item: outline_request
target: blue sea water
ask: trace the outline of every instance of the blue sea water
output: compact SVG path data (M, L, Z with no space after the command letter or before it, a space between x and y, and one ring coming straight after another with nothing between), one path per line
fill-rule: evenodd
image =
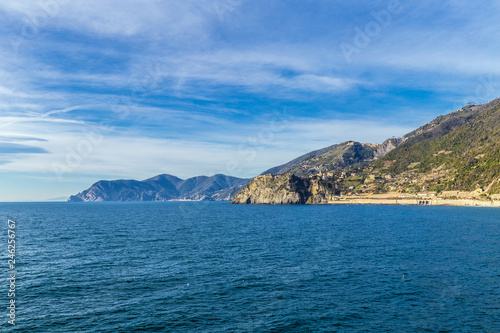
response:
M4 254L2 285L0 289L3 312L1 331L13 330L8 323L7 238L7 217L16 220L16 331L21 332L500 332L500 210L483 208L378 206L251 206L212 202L165 202L161 203L30 203L0 204L1 229L0 246Z

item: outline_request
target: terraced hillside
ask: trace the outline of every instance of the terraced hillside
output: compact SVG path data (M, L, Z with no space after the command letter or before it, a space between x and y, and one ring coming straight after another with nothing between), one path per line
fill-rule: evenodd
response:
M389 139L381 145L360 144L351 141L340 145L332 146L321 154L313 154L295 164L288 165L281 175L274 176L266 180L256 179L236 196L234 202L241 202L280 203L276 198L269 194L269 187L275 187L273 182L288 184L280 187L280 197L295 197L285 191L301 191L300 202L318 203L331 201L344 197L368 196L384 194L390 198L406 195L429 197L476 199L488 200L500 198L500 98L484 105L468 106L444 116L441 116L399 139Z

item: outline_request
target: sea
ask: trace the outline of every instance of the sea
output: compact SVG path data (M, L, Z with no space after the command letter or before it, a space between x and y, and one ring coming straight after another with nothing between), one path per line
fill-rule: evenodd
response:
M500 332L500 209L463 207L299 205L295 206L235 205L222 202L60 203L0 203L2 267L0 332L355 332ZM14 268L7 263L13 256L15 261ZM15 248L8 246L11 239L15 239Z

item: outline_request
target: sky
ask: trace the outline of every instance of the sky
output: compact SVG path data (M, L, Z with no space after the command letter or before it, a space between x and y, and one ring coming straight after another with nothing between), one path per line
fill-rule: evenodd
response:
M499 23L500 2L485 0L480 5L466 0L387 0L383 1L341 0L192 0L177 1L141 0L58 0L14 1L0 0L0 201L31 201L62 200L85 189L100 179L145 179L165 172L183 178L220 173L238 177L253 177L271 167L285 163L309 151L350 140L380 144L388 138L401 136L441 115L459 109L468 103L480 104L500 96Z

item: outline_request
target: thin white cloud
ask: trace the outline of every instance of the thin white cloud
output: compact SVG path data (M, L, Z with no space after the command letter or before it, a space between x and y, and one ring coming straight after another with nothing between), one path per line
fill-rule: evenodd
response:
M173 80L175 89L179 91L204 88L221 85L243 87L249 91L272 95L289 90L322 93L344 91L360 84L358 81L335 73L334 67L325 60L326 50L315 54L311 52L294 53L293 49L307 46L282 46L289 49L288 56L284 49L276 50L274 46L270 45L259 50L220 50L214 53L181 54L161 57L156 56L137 58L133 76L138 82L150 80L158 83L168 79Z
M10 97L27 98L31 98L34 97L30 95L25 93L8 88L4 86L0 86L0 95L8 96Z
M52 123L77 124L84 124L84 122L82 121L67 119L48 118L41 116L43 117L0 117L0 129L1 129L20 123L41 123L45 122Z
M44 1L28 0L15 2L11 1L4 1L0 3L0 9L17 18L19 23L17 27L13 27L13 33L21 34L25 21L38 22L37 28L41 30L45 28L56 28L76 31L83 34L106 37L126 37L145 36L151 40L177 42L181 39L203 40L207 38L207 27L215 20L220 20L220 16L212 1L199 1L151 0L142 1L130 0L107 0L103 1L93 0L50 0Z
M363 142L381 142L389 137L402 135L411 129L372 121L313 121L309 119L296 119L286 120L279 126L273 125L272 121L252 125L234 124L234 128L240 133L232 132L211 134L208 140L201 141L195 138L182 139L153 138L141 136L127 136L122 133L96 128L90 128L84 124L78 123L46 122L47 119L40 118L35 122L16 123L6 136L15 138L14 134L20 138L17 142L26 142L20 135L35 137L39 140L31 142L32 146L48 151L50 154L27 154L9 157L8 162L0 166L0 171L31 172L41 172L61 180L67 180L79 174L105 174L117 177L145 177L160 173L170 173L183 177L189 177L201 174L226 173L244 177L251 177L272 166L283 163L308 151L348 140L357 140ZM230 163L237 164L237 168L228 168Z
M56 114L65 113L86 108L86 106L72 106L74 107L69 107L64 109L58 110L53 110L45 113L40 117L47 117Z

